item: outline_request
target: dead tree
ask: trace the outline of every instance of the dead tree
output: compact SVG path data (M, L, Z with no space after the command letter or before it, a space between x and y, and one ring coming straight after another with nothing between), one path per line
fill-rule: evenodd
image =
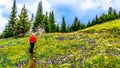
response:
M44 31L45 33L45 27L41 25L39 25L35 30L35 33L36 31L37 35L41 35L39 36L43 35Z

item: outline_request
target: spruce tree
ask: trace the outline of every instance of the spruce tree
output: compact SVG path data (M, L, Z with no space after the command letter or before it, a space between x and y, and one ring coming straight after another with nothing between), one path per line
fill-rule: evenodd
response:
M109 7L108 12L108 14L112 14L113 12L113 8L111 7Z
M56 30L56 26L55 21L54 12L52 12L54 11L50 12L49 17L49 21L51 29L50 30L51 32L55 32Z
M61 32L66 32L66 23L64 17L62 19L61 30Z
M108 19L108 21L116 19L115 18L114 13L114 9L111 7L109 7L107 19Z
M34 19L34 15L32 14L31 16L30 23L33 24Z
M16 15L17 13L17 11L16 0L14 0L13 7L12 5L12 10L10 16L10 20L9 18L8 23L5 28L5 29L2 34L2 37L6 37L5 38L14 36L15 34L15 23L17 19Z
M19 16L18 20L16 24L16 35L19 36L24 36L30 29L30 24L27 11L25 7L25 5L24 5Z
M120 10L118 13L118 17L120 20Z
M90 27L91 26L91 22L89 21L88 20L87 27Z
M68 25L66 29L66 32L70 32L70 26Z
M114 10L113 12L115 19L118 19L118 15L115 9Z
M56 31L57 32L61 31L60 30L59 24L57 24Z
M72 24L69 28L69 32L72 32L73 30L72 26L73 26Z
M83 24L81 24L80 27L80 29L83 29L87 27Z
M77 17L76 16L72 25L72 27L73 31L77 31L78 30L80 26L77 25L79 25L79 21Z
M43 24L45 28L45 30L47 33L50 32L51 27L50 26L48 14L46 11L46 15L45 15L43 20Z
M95 20L95 24L98 24L98 16L96 14Z
M33 24L34 20L34 15L32 13L30 21L30 31L32 31Z
M40 1L38 5L38 7L35 19L33 26L33 31L35 31L35 30L39 25L43 25L43 17L44 19L43 15L44 17L43 12L42 5L42 1Z

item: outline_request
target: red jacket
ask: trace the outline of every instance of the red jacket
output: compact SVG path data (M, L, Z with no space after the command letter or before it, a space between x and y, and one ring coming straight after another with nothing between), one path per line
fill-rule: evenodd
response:
M30 43L35 43L36 41L36 36L33 36L33 34L30 38Z

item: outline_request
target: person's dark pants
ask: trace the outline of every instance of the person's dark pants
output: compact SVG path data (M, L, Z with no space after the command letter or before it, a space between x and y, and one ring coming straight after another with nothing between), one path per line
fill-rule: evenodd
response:
M30 43L31 47L30 48L30 52L32 55L33 51L34 45L36 43Z

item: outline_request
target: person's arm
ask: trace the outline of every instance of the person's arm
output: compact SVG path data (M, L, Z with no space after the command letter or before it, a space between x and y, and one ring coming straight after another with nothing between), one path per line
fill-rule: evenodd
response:
M35 37L35 43L37 40L36 35Z

